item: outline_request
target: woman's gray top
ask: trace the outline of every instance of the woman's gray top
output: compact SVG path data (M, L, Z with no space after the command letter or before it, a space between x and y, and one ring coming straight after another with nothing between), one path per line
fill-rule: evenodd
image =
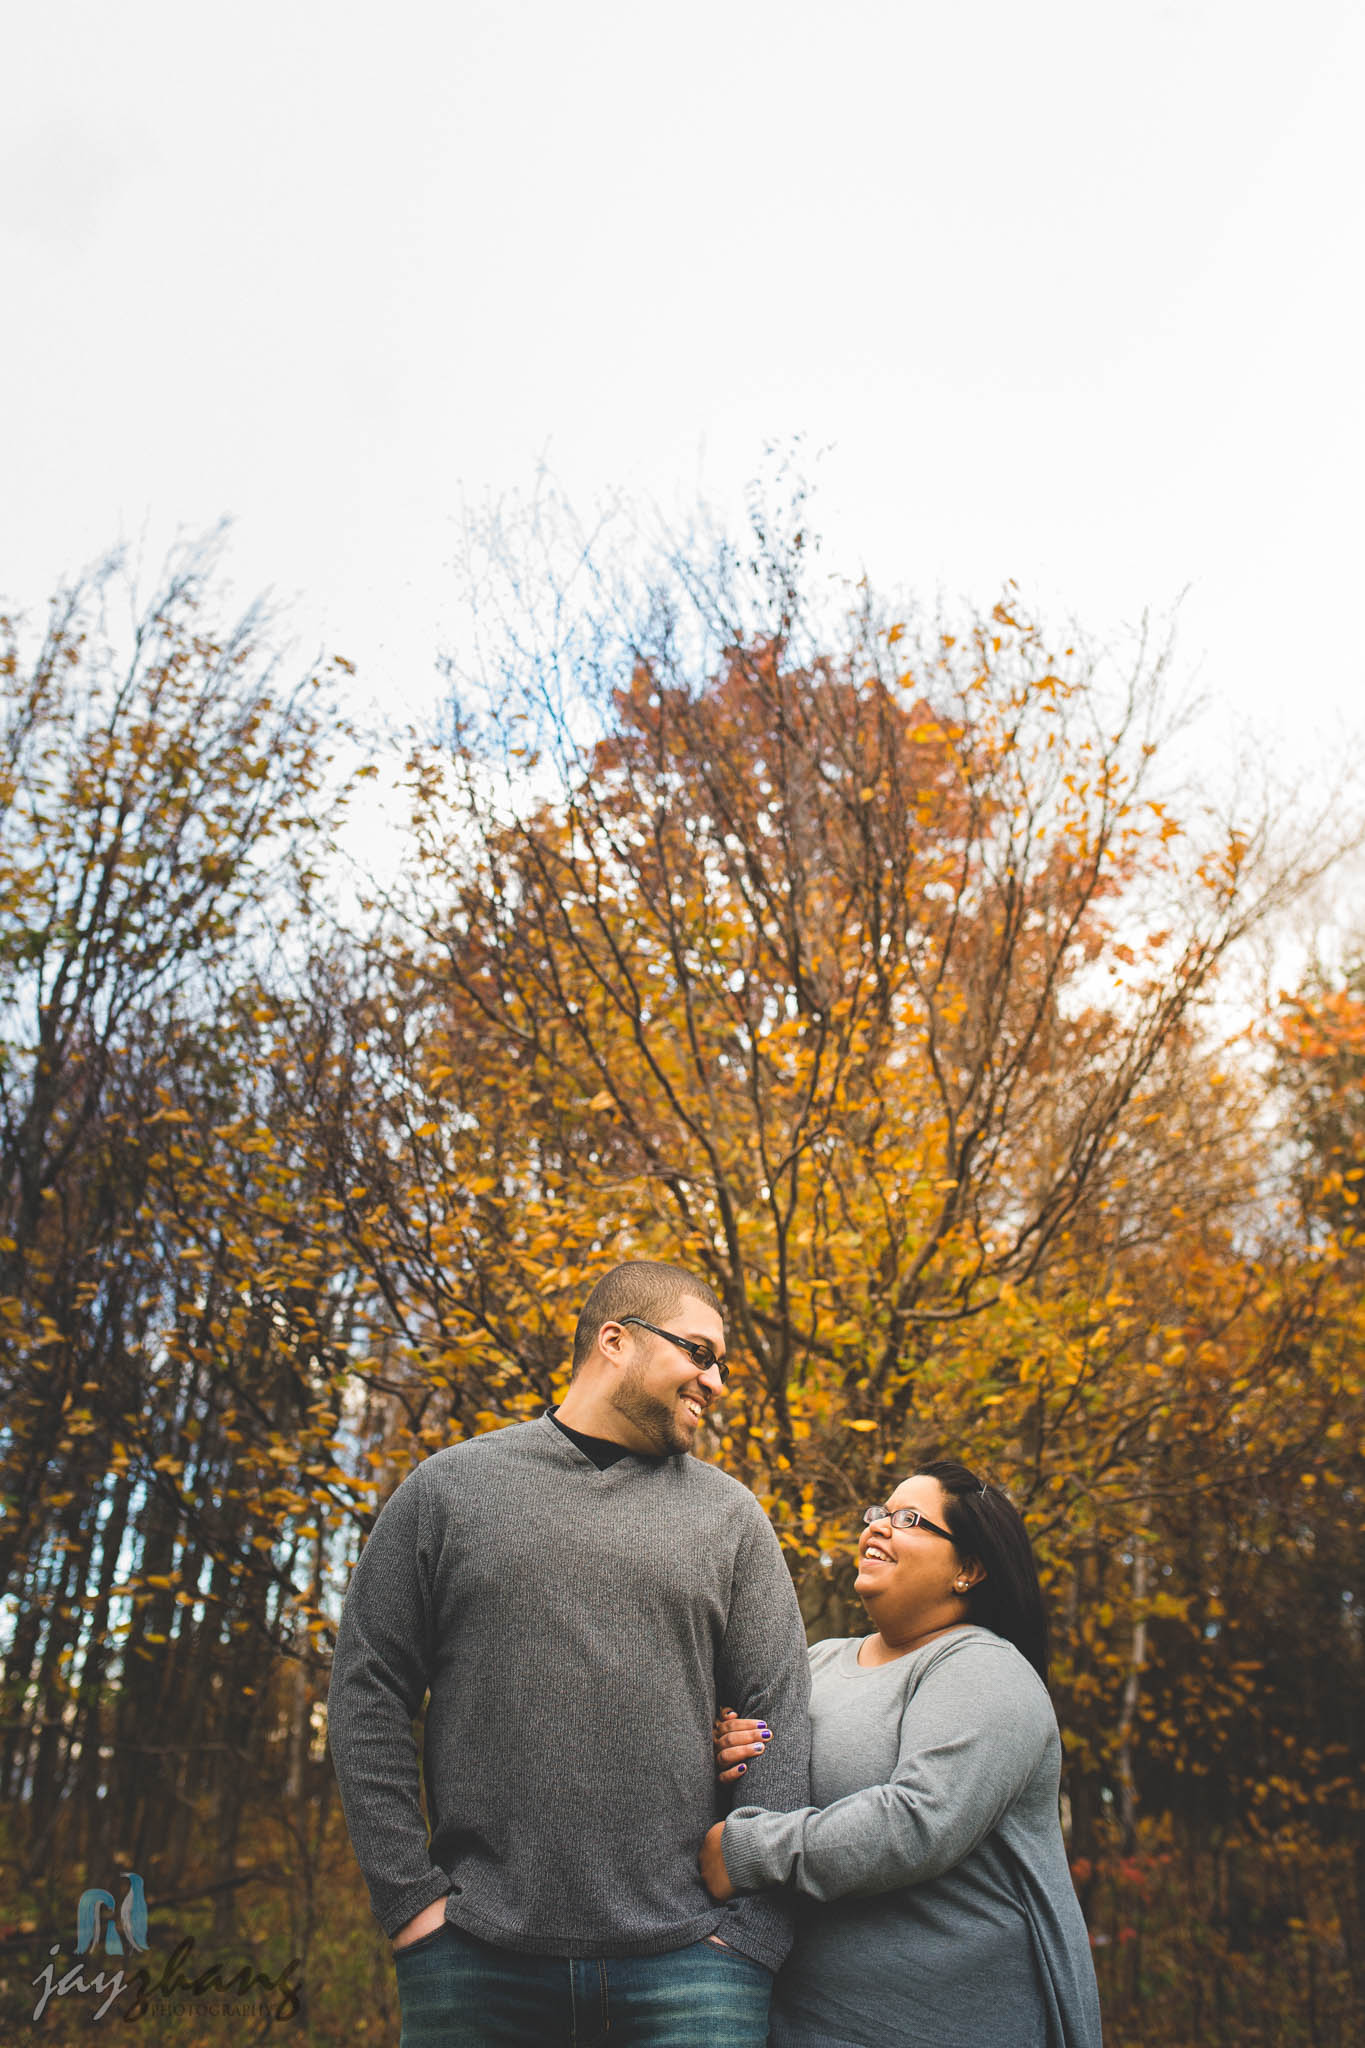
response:
M1099 2048L1100 2014L1087 1933L1072 1883L1059 1824L1060 1741L1050 1697L1024 1656L990 1631L964 1626L889 1664L864 1668L857 1662L860 1639L825 1640L811 1650L812 1806L785 1813L739 1807L726 1822L722 1852L738 1890L788 1884L801 1895L796 1941L775 1987L771 2048Z

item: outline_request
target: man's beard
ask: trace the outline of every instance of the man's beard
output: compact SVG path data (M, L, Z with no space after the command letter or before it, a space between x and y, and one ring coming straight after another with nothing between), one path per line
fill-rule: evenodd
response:
M621 1375L609 1397L612 1406L648 1438L661 1456L689 1452L696 1431L687 1430L679 1420L677 1404L682 1390L671 1404L644 1388L642 1369L632 1365Z

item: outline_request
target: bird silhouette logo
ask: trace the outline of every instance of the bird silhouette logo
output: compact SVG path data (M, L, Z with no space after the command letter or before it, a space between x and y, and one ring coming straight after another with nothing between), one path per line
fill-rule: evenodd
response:
M117 1905L111 1893L101 1888L88 1889L79 1897L77 1917L76 1954L88 1955L97 1948L103 1927L105 1954L125 1954L125 1941L130 1952L146 1953L149 1947L147 1913L143 1880L137 1872L123 1872L127 1888L121 1903Z

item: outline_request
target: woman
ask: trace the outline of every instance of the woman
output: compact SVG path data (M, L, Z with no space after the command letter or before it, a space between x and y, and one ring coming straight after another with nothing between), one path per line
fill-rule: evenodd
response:
M1101 2019L1088 1938L1069 1873L1058 1817L1061 1746L1046 1683L1046 1622L1033 1554L1022 1521L1005 1496L954 1461L928 1464L864 1517L856 1589L875 1628L871 1636L823 1641L812 1648L812 1806L785 1813L742 1806L708 1832L701 1871L714 1898L785 1884L798 1894L797 1934L791 1956L776 1980L770 2048L1099 2048ZM717 1725L717 1756L728 1781L767 1745L761 1724L727 1718Z

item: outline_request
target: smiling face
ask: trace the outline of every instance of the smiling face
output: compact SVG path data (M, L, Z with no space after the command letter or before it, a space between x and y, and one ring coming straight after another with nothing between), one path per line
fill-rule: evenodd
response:
M951 1625L963 1617L966 1590L981 1577L979 1566L962 1558L953 1542L921 1525L898 1530L883 1520L865 1529L859 1543L859 1566L854 1588L882 1633L913 1634ZM916 1508L941 1529L948 1527L949 1498L937 1480L917 1474L898 1485L885 1504L889 1508Z
M703 1419L722 1391L721 1375L713 1365L704 1374L684 1349L636 1325L619 1326L632 1354L619 1371L607 1397L613 1410L644 1438L657 1455L671 1455L690 1450ZM659 1328L710 1346L718 1359L724 1359L725 1339L721 1316L697 1299L684 1299L673 1314L659 1317Z

